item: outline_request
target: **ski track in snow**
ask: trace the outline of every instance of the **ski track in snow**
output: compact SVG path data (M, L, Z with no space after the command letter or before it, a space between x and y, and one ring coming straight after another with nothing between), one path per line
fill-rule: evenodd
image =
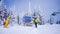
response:
M38 28L33 27L35 26L31 27L21 26L13 26L9 27L6 29L3 28L3 26L0 26L0 34L60 34L60 25L53 24L55 25L38 25Z

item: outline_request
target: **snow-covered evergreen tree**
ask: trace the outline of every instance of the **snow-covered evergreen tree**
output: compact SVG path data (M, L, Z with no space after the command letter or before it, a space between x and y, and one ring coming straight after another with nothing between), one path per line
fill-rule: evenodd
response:
M11 24L12 25L17 23L17 17L15 13L15 6L11 8L9 12L10 19L9 24Z
M8 13L6 8L3 2L3 0L1 0L0 3L0 25L3 25L5 21L5 20L8 16Z

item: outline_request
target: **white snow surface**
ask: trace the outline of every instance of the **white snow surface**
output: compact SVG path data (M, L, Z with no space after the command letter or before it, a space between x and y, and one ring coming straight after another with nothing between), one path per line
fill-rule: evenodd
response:
M26 26L22 26L16 25L9 27L5 29L4 30L3 26L0 26L0 34L60 34L60 24L54 24L52 25L38 25L38 27L36 29L34 26L30 27Z

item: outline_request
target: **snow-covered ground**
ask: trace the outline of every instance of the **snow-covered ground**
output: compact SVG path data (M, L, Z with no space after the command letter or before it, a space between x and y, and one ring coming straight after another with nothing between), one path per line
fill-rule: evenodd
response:
M1 25L0 28L0 34L60 34L60 24L54 24L52 25L38 25L38 28L34 28L36 27L32 26L33 27L21 26L18 25L16 26L17 25L9 27L6 29L4 29Z

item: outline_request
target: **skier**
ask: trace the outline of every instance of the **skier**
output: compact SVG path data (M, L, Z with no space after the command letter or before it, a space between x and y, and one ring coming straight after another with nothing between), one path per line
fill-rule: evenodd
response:
M7 28L10 18L11 17L7 17L4 25L4 28Z
M35 18L34 21L36 29L37 28L38 20L38 18Z

